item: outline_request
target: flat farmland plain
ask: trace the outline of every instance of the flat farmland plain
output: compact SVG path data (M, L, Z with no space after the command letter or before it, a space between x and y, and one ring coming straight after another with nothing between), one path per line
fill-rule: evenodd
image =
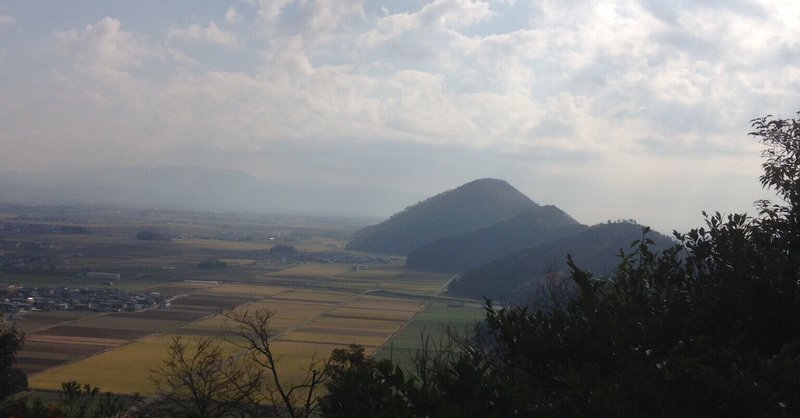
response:
M37 347L39 354L22 354L32 372L39 357L64 360L58 363L41 362L42 370L29 378L32 389L57 390L63 381L73 379L119 393L151 393L153 389L149 377L162 362L172 335L179 335L190 341L202 336L218 336L222 342L226 320L219 309L266 309L274 312L270 323L274 334L274 348L281 357L281 376L289 380L300 378L304 367L312 360L326 357L333 349L355 344L362 344L370 354L374 352L398 331L425 305L420 300L380 297L355 292L305 289L286 289L266 286L261 292L252 285L227 284L198 290L174 301L171 308L132 313L117 313L84 319L69 326L55 326L38 338L81 337L72 343L97 348L93 350L83 348L89 357L81 359L64 344L52 345L50 358L43 354L44 346ZM207 314L201 318L185 315L187 307L195 308L197 316ZM259 297L241 295L242 290Z
M451 275L422 273L404 270L403 261L372 258L368 255L344 252L340 229L321 224L293 222L261 222L261 218L220 214L136 212L121 215L100 211L74 222L89 229L89 234L71 235L56 234L8 238L46 243L44 258L64 269L60 274L40 273L0 273L0 283L22 286L109 287L105 280L93 279L69 271L94 271L118 273L122 276L112 287L170 296L169 306L135 312L27 312L17 324L26 334L26 344L16 357L16 365L27 372L32 389L58 390L64 381L75 380L117 393L151 393L153 389L149 376L160 366L173 336L191 342L206 336L216 337L234 355L238 348L225 342L225 311L266 309L272 312L273 349L281 358L279 366L282 379L298 379L310 361L328 356L332 350L356 343L364 346L368 354L377 352L413 326L413 320L445 287ZM282 260L267 256L270 248L278 244L293 245L314 260L348 259L348 262ZM137 241L136 234L146 229L173 237L171 241ZM227 268L202 270L196 264L211 257L230 262Z

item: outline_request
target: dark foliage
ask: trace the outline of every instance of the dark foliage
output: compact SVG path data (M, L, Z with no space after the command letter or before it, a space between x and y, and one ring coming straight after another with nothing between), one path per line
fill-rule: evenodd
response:
M407 266L419 270L445 272L462 272L473 269L497 259L523 249L535 247L574 235L588 228L578 223L564 212L554 206L549 205L534 208L488 227L461 234L446 237L420 247L409 254L406 261Z
M26 392L22 392L6 399L0 406L0 416L14 418L112 418L125 416L132 417L138 416L128 409L140 402L138 396L131 398L125 398L107 393L101 395L99 389L87 384L82 385L74 380L62 384L62 390L59 403L45 404L39 397Z
M197 266L200 269L222 269L228 267L227 263L215 257L211 257L198 263Z
M610 274L620 262L618 250L630 247L630 243L640 237L642 226L627 221L602 224L598 224L572 236L532 248L519 251L468 272L450 284L449 291L455 294L479 299L508 300L525 293L520 290L535 288L549 273L556 272L569 273L568 267L564 262L566 254L572 254L576 262L584 268L602 276ZM662 249L671 247L675 242L666 236L654 232L649 235L655 249Z
M294 255L298 253L297 249L293 246L282 244L278 244L269 249L269 255Z
M0 325L0 400L4 399L10 395L26 388L27 388L27 379L21 371L13 369L12 366L15 354L23 347L23 333L12 326ZM0 323L2 319L0 316Z
M324 404L346 409L381 400L396 404L397 416L433 417L457 411L465 416L492 416L493 412L480 407L498 406L497 416L541 417L663 417L800 416L800 205L800 123L796 120L763 119L753 120L754 134L767 146L762 184L776 191L784 203L757 202L761 213L756 219L741 214L707 216L706 225L683 234L675 233L678 244L655 254L647 227L608 279L598 279L568 258L570 275L578 294L560 309L545 310L519 306L500 309L487 302L487 333L440 361L418 367L415 378L408 378L391 364L361 359L356 351L339 353L338 372L329 384L331 397ZM471 411L458 410L457 403L478 400ZM337 385L344 382L356 390L343 394ZM458 389L440 381L439 376L450 376ZM436 408L440 405L449 405L444 411Z
M459 348L434 346L429 341L413 360L414 368L410 371L405 371L387 359L379 360L365 357L363 347L354 345L346 349L336 349L332 355L332 371L327 394L319 400L323 416L340 418L353 417L480 417L506 417L514 415L516 406L511 398L497 386L500 382L494 370L478 352L468 347Z

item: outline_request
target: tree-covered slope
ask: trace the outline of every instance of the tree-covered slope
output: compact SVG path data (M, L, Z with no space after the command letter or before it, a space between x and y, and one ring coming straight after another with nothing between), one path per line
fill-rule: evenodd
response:
M390 254L407 255L416 248L444 237L485 227L539 206L503 180L491 179L479 179L442 193L407 208L379 224L367 227L357 232L346 248L353 250Z
M565 258L569 253L577 264L598 276L607 275L621 262L618 256L620 249L628 250L632 242L642 238L642 226L631 222L618 222L616 223L598 224L572 236L532 248L519 251L468 272L450 284L449 291L455 294L475 298L487 298L495 300L508 300L517 291L524 288L533 281L539 280L552 271L568 271ZM652 249L657 250L667 248L674 243L668 236L652 231L646 237L654 241Z
M526 248L531 248L573 235L588 228L584 225L580 224L567 214L555 206L548 205L535 207L506 220L501 221L491 226L461 234L446 237L420 247L409 254L406 263L408 267L420 270L448 272L463 272L480 266L507 255Z

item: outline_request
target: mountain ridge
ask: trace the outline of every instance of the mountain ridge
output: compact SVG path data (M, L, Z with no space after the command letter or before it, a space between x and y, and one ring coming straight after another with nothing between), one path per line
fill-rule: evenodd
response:
M320 182L292 180L270 183L236 170L215 168L193 165L177 166L138 166L59 170L40 173L27 173L16 171L0 171L0 197L15 200L43 203L106 204L140 207L165 207L179 209L224 210L279 213L322 214L375 218L383 217L419 199L420 195L386 189L333 185Z
M448 236L417 248L408 255L406 263L411 268L430 271L459 273L472 269L519 250L536 246L578 233L588 227L577 222L569 215L554 205L544 205L521 213L487 227L460 234Z
M533 208L540 206L503 180L485 178L472 181L419 202L398 212L379 224L368 226L357 232L346 248L353 250L389 254L406 255L418 247L447 236L466 232L485 227Z
M642 238L644 226L628 221L598 224L590 227L574 235L535 247L518 251L467 272L449 284L448 290L451 294L479 299L507 300L513 299L516 293L525 288L532 288L531 284L544 278L548 273L555 272L567 273L566 256L571 255L577 266L599 277L610 274L619 263L619 250L629 251L632 242ZM647 236L654 243L649 247L655 252L669 247L675 243L671 238L656 231L650 231Z

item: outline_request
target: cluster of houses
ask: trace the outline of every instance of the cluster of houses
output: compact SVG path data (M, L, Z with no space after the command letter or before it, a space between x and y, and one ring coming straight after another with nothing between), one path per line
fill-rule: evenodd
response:
M31 311L52 311L83 310L99 312L136 311L154 307L164 307L169 306L169 296L156 292L142 292L136 293L113 288L77 288L55 287L27 287L10 286L0 290L0 310L7 317L12 318Z

